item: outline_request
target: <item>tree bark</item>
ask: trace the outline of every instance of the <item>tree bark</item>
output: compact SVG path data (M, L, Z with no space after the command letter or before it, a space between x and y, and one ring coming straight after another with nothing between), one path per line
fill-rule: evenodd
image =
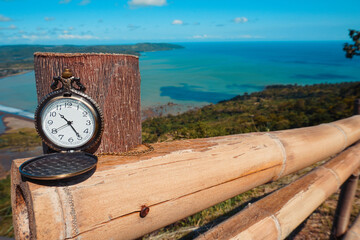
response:
M12 167L12 202L14 218L15 236L20 239L23 232L35 239L75 239L79 237L86 239L133 239L172 223L253 188L308 166L342 151L346 147L360 139L360 115L331 123L312 127L275 132L244 134L212 138L167 142L154 144L154 151L146 155L130 156L100 156L96 171L70 180L50 183L46 182L27 181L21 178L18 168L24 160L14 160ZM353 160L342 165L345 169L356 167ZM150 210L146 216L140 215L147 206ZM335 183L335 188L340 184Z
M38 101L52 91L50 86L53 81L53 76L60 76L65 67L71 69L75 77L79 77L81 82L86 88L85 93L95 100L99 105L103 112L104 116L104 131L101 142L96 153L113 152L125 152L141 144L141 123L140 100L140 78L138 57L130 55L114 54L76 53L77 54L61 53L34 53L34 63L36 82Z

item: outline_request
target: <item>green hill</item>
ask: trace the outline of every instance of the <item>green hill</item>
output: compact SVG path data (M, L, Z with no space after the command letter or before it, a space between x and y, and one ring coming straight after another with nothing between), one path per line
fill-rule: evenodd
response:
M138 55L142 52L162 51L183 48L182 46L173 44L163 43L137 43L139 44L125 45L95 45L91 46L87 45L16 45L10 45L0 46L0 77L4 77L8 75L15 74L27 70L33 69L33 56L34 52L47 52L70 53L116 53L125 54Z
M264 91L248 94L240 95L232 99L187 112L177 116L171 116L152 118L143 122L143 140L146 142L154 142L175 139L198 138L217 136L258 131L271 131L310 126L332 121L343 118L350 117L353 113L353 104L355 99L360 97L360 82L345 82L347 83L329 84L320 84L304 86L294 85L275 85L266 87Z

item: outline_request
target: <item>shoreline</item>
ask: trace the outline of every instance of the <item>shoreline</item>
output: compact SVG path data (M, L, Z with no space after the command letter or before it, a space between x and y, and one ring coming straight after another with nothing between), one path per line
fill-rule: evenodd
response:
M0 136L5 133L11 131L22 128L35 128L34 124L34 120L21 116L5 112L0 112L0 116L2 116L1 121L2 119L2 122L5 127L5 129L3 133L0 132Z
M1 125L0 132L0 136L10 131L10 132L17 129L22 128L35 128L34 125L34 120L30 118L13 113L6 112L4 111L0 111L0 127Z
M20 72L11 74L3 75L5 76L0 76L0 80L3 78L7 78L8 77L20 75L28 73L35 70L32 70L34 69L30 70L24 70Z

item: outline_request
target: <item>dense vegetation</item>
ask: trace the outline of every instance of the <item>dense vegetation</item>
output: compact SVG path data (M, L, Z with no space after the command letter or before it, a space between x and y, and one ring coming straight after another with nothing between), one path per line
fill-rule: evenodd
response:
M5 178L6 179L1 179L0 182L0 236L12 236L13 234L12 217L11 210L10 189L10 175Z
M97 45L93 46L65 45L17 45L0 46L0 77L21 72L25 70L29 70L33 69L33 56L34 52L47 52L70 53L116 53L138 55L142 52L161 51L182 48L182 46L164 43L138 43L140 44L128 45Z
M21 128L23 129L18 129L10 131L8 131L4 134L0 135L0 149L5 148L10 148L12 152L13 151L22 151L27 150L33 147L40 146L41 144L41 140L35 129L25 128Z
M177 116L156 117L147 120L143 122L143 140L146 142L154 142L175 139L198 138L217 136L258 131L270 131L310 126L332 121L353 115L353 104L355 99L360 97L360 82L347 82L349 83L327 84L321 84L305 86L293 85L280 85L268 86L264 91L248 94L240 95L232 99L187 112Z

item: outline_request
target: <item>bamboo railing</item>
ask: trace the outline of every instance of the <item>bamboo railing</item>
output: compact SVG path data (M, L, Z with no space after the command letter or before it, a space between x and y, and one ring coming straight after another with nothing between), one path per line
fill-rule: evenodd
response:
M343 152L335 158L289 185L258 201L208 232L198 237L197 240L224 239L284 239L322 203L341 186L342 183L353 173L354 169L358 169L360 165L360 142L358 144Z
M352 226L347 232L344 238L344 240L355 240L360 239L360 215L359 215Z
M15 236L19 239L29 238L37 239L133 239L172 223L267 182L275 180L341 152L360 139L360 116L355 116L327 124L311 127L274 132L242 134L212 138L177 141L154 144L154 150L151 154L136 156L101 156L96 171L72 180L43 184L22 179L17 168L25 159L14 160L12 167L12 202L14 217ZM269 196L252 207L245 210L247 218L255 218L257 209L264 210L255 221L251 220L247 225L237 229L246 231L244 236L254 236L259 226L265 226L274 239L283 238L346 180L359 166L359 145L355 145L316 171L274 194L282 197L277 207L272 207L273 197ZM301 200L312 198L306 204ZM300 204L306 211L299 209ZM259 234L266 231L262 229Z

